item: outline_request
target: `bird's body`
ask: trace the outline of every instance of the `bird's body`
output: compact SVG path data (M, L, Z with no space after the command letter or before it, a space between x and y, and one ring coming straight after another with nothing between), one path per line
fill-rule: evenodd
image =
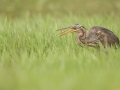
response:
M64 32L66 33L61 34L61 36L70 32L77 32L77 38L76 36L77 41L80 46L84 45L93 47L97 48L99 47L99 43L100 43L104 46L106 54L107 52L107 47L110 46L116 46L116 45L120 46L120 43L118 38L113 32L108 29L103 27L95 26L91 27L87 32L86 30L83 26L79 24L74 24L76 25L73 25L69 27L61 29L58 30L63 30L68 28L71 29L73 29L68 32Z
M85 40L88 46L94 46L92 47L100 45L99 44L100 41L104 47L105 46L105 42L109 43L108 44L108 46L117 45L119 44L119 40L117 36L111 31L105 28L97 26L95 26L91 27L86 33L86 35L83 41L83 38L80 37L80 33L78 33L77 37L77 41L80 42L83 42L81 43L85 44ZM79 38L79 41L78 40ZM105 40L106 39L108 40Z

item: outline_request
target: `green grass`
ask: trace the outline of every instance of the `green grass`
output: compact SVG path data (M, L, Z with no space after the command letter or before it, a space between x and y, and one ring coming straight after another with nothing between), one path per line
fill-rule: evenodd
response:
M51 16L44 17L38 16L34 17L30 19L26 17L22 19L8 20L4 17L0 17L0 90L120 90L120 50L115 50L109 47L109 55L107 58L102 47L100 53L96 53L96 49L86 47L82 48L77 45L76 41L76 34L69 34L62 37L58 37L59 33L55 31L60 28L68 26L74 24L79 23L83 25L87 28L89 28L94 25L101 26L108 28L114 32L119 38L120 36L119 32L120 26L119 18L114 16L115 15L105 16L101 15L88 17L83 15L79 16L74 16L66 16L58 18L55 18Z

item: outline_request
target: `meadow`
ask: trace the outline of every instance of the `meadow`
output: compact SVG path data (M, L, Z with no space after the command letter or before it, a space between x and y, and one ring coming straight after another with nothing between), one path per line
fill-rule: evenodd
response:
M76 42L76 34L74 33L66 35L62 37L59 37L59 32L55 31L60 28L61 28L78 23L82 24L84 26L88 29L92 26L96 25L97 26L102 26L107 28L111 30L120 38L119 30L120 26L119 18L112 14L108 16L102 15L96 15L89 17L82 15L72 15L56 18L49 16L43 17L39 15L31 18L24 17L19 19L10 20L3 16L0 17L0 90L120 90L120 49L116 50L110 47L108 51L109 55L105 56L103 46L98 54L95 49L87 47L81 48Z

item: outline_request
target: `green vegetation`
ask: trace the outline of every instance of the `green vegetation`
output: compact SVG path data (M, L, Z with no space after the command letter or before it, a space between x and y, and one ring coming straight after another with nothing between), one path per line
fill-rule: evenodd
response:
M116 50L110 47L108 51L109 53L108 58L105 54L102 45L99 54L94 48L86 47L83 48L76 44L76 34L74 33L66 35L62 37L59 37L59 32L56 32L57 29L61 28L78 23L82 24L84 26L88 29L92 26L97 25L95 26L100 26L105 27L111 30L120 38L119 30L120 28L120 22L119 18L120 14L120 0L59 0L1 0L0 3L0 90L120 90L120 59L119 55L120 53L120 49ZM13 17L19 17L14 19Z
M30 17L34 15L39 14L46 16L48 14L56 16L63 16L67 14L71 14L71 13L75 15L80 14L92 15L95 14L106 14L108 15L112 13L116 13L116 15L120 15L120 0L0 0L0 14L3 14L8 16L9 17L14 17L19 16L26 15Z
M62 37L58 37L59 33L55 31L60 28L65 27L77 23L83 24L87 29L95 25L102 26L110 29L120 38L119 30L120 26L119 18L112 14L108 16L99 15L88 17L83 15L79 16L66 16L59 18L55 18L51 16L44 17L40 16L36 16L32 18L25 17L21 19L9 20L5 17L0 16L0 90L120 90L120 59L119 55L120 53L120 49L116 50L112 48L109 48L109 57L106 56L102 46L100 53L96 53L96 49L86 47L82 48L78 46L75 40L77 34L69 34Z

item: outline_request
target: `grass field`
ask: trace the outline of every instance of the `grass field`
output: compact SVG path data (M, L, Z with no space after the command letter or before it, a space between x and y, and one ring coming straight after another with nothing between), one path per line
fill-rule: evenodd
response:
M102 47L100 53L96 53L96 51L92 48L85 47L83 48L79 47L76 42L76 34L74 33L66 35L62 37L58 37L59 33L55 31L60 28L68 26L74 24L79 23L83 25L88 29L92 26L96 25L105 27L111 30L120 38L120 34L119 32L120 28L120 24L119 17L115 17L115 15L106 16L102 15L93 16L89 17L83 15L79 16L68 15L70 16L66 16L57 18L50 16L45 17L39 16L34 17L30 19L26 17L19 19L13 20L9 20L5 17L0 16L0 90L120 90L120 49L116 50L109 47L109 54L107 58Z

